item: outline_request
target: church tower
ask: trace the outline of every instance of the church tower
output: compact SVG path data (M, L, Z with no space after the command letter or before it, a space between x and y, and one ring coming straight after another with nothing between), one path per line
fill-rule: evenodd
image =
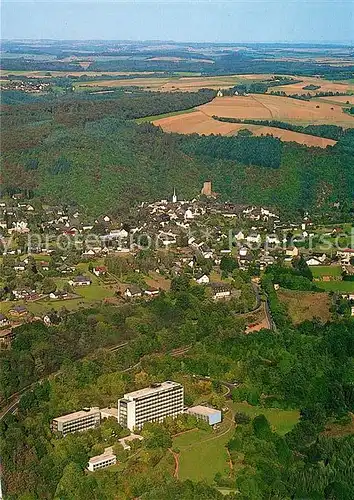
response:
M175 188L174 188L172 200L173 203L176 203L177 202L177 198Z

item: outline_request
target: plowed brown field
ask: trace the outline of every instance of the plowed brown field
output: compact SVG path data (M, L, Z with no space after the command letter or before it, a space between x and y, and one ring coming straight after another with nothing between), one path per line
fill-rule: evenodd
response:
M171 132L185 134L197 133L203 135L219 134L228 136L237 134L239 130L247 128L255 135L259 136L270 134L287 142L295 142L309 146L324 147L335 144L335 141L309 135L276 128L270 127L222 122L215 120L201 111L196 111L192 113L181 114L156 120L152 123L160 127L166 132Z
M224 117L244 119L279 120L285 122L301 124L331 124L340 125L346 127L354 127L354 117L345 113L340 105L332 104L324 102L308 101L265 94L253 94L248 96L222 97L216 98L209 103L197 108L209 116L215 115L220 117Z
M268 92L275 91L282 91L289 95L290 94L303 94L310 93L312 96L319 92L354 92L354 84L343 81L344 82L326 80L321 78L313 77L299 77L300 80L303 80L299 83L291 84L282 86L270 87ZM315 85L321 87L315 91L305 90L302 88L309 85Z
M333 96L317 98L321 101L333 102L337 103L341 105L345 105L348 102L353 105L354 105L354 95L349 95L351 96Z

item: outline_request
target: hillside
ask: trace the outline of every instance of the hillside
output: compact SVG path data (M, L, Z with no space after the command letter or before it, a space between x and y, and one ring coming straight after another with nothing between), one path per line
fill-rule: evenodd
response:
M92 213L118 210L128 203L157 199L169 196L175 186L182 198L189 199L198 194L204 179L210 178L220 199L236 202L275 205L285 210L305 208L321 208L335 201L350 204L354 182L350 141L324 150L281 142L277 138L262 137L205 137L166 134L159 128L147 123L137 124L130 119L192 107L213 98L212 90L196 93L145 95L123 96L113 100L72 100L54 105L46 103L4 107L3 118L6 130L2 136L3 147L3 194L10 195L16 192L54 202L78 203Z

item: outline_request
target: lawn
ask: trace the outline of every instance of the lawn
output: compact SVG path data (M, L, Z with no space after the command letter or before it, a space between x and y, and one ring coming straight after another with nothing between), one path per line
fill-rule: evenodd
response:
M228 404L234 412L241 412L245 413L251 417L254 417L261 414L265 415L272 427L278 434L283 435L289 432L296 424L299 420L299 411L295 410L285 410L274 408L265 408L258 406L252 406L245 402L233 402Z
M337 265L338 266L310 266L310 269L314 278L319 278L323 276L340 277L341 275L342 269L341 271L341 266Z
M173 439L173 448L179 448L179 471L178 476L180 480L184 480L189 479L195 481L205 481L211 485L217 472L227 475L230 471L229 466L226 445L233 435L234 429L234 425L231 413L225 415L225 417L218 430L205 431L197 429L178 436Z
M354 291L354 281L330 281L328 282L316 282L317 286L326 291L330 292L349 293L353 293Z

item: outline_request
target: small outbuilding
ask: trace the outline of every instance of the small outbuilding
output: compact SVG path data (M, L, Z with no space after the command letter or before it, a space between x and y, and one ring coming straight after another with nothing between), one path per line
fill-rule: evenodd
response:
M187 409L186 412L187 413L194 416L198 419L206 421L210 425L214 425L220 423L222 419L221 411L216 409L204 406L198 405Z

